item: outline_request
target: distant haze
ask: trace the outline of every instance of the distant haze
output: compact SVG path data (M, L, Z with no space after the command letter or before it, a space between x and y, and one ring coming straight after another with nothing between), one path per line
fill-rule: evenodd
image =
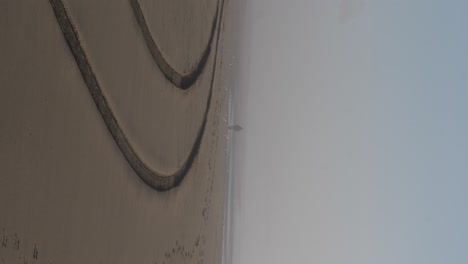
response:
M468 263L468 138L468 51L468 1L415 1L250 0L243 5L242 29L234 81L234 123L243 127L242 132L233 133L234 154L232 216L233 264L261 263L362 264L413 264Z

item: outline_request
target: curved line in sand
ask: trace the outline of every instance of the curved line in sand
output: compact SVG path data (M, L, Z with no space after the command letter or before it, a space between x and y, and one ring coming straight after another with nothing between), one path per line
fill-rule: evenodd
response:
M164 57L161 52L161 49L158 47L151 34L140 6L138 0L130 0L134 15L140 28L149 51L166 78L168 80L176 86L183 90L189 89L196 80L197 80L204 68L208 59L211 49L211 47L216 29L216 21L217 23L219 9L217 3L216 13L213 19L209 40L196 66L187 73L181 74L171 66Z
M109 105L106 97L101 90L99 83L88 59L86 53L81 44L79 34L62 0L49 0L54 12L55 16L67 43L74 57L78 67L93 99L108 129L122 153L133 169L142 180L155 189L159 191L166 191L179 185L191 167L198 153L205 130L210 106L211 102L217 56L217 52L219 37L219 29L218 32L217 41L209 93L203 120L198 132L196 139L187 158L181 167L175 172L169 175L165 175L151 169L140 157L129 142L122 130L112 110Z

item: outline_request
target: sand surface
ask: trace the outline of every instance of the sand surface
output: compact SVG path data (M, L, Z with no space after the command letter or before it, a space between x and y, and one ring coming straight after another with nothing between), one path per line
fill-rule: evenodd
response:
M226 139L228 99L228 63L224 62L226 48L224 27L229 7L228 2L211 0L198 1L138 0L149 29L168 64L182 74L190 71L198 62L209 40L214 16L219 12L211 50L203 70L196 81L189 89L181 90L166 78L152 56L136 20L129 0L109 1L63 0L79 35L81 43L108 104L133 150L150 169L169 176L182 166L191 152L206 114L206 124L195 159L179 186L164 192L158 192L139 177L116 142L97 107L75 58L69 47L49 1L1 1L0 27L2 34L0 45L0 118L1 122L0 145L0 239L0 263L220 263L222 251L226 163Z

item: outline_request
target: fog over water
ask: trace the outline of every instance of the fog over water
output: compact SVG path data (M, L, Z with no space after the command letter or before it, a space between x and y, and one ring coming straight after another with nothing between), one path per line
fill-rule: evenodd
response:
M234 73L233 122L244 129L233 133L233 153L231 217L232 264L259 263L383 263L466 263L468 259L468 213L466 206L468 195L468 126L466 120L468 109L467 20L468 1L441 1L291 0L245 0L241 5L240 19L241 30Z

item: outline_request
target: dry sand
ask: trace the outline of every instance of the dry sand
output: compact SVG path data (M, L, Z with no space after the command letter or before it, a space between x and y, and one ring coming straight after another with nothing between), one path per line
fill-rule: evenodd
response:
M95 103L48 0L1 1L0 27L2 38L0 44L0 121L0 164L1 168L0 185L0 262L5 263L216 263L221 262L223 232L226 163L229 58L233 50L226 46L224 25L228 19L229 3L222 0L189 1L185 0L138 0L150 31L168 64L182 74L190 71L197 63L209 41L212 22L218 7L220 12L212 47L204 69L195 83L188 90L181 90L166 79L149 51L135 17L129 0L63 0L79 34L82 45L108 104L133 150L150 169L169 176L182 166L190 154L202 124L212 82L212 97L200 146L192 165L178 187L165 192L158 192L139 177L114 139Z

